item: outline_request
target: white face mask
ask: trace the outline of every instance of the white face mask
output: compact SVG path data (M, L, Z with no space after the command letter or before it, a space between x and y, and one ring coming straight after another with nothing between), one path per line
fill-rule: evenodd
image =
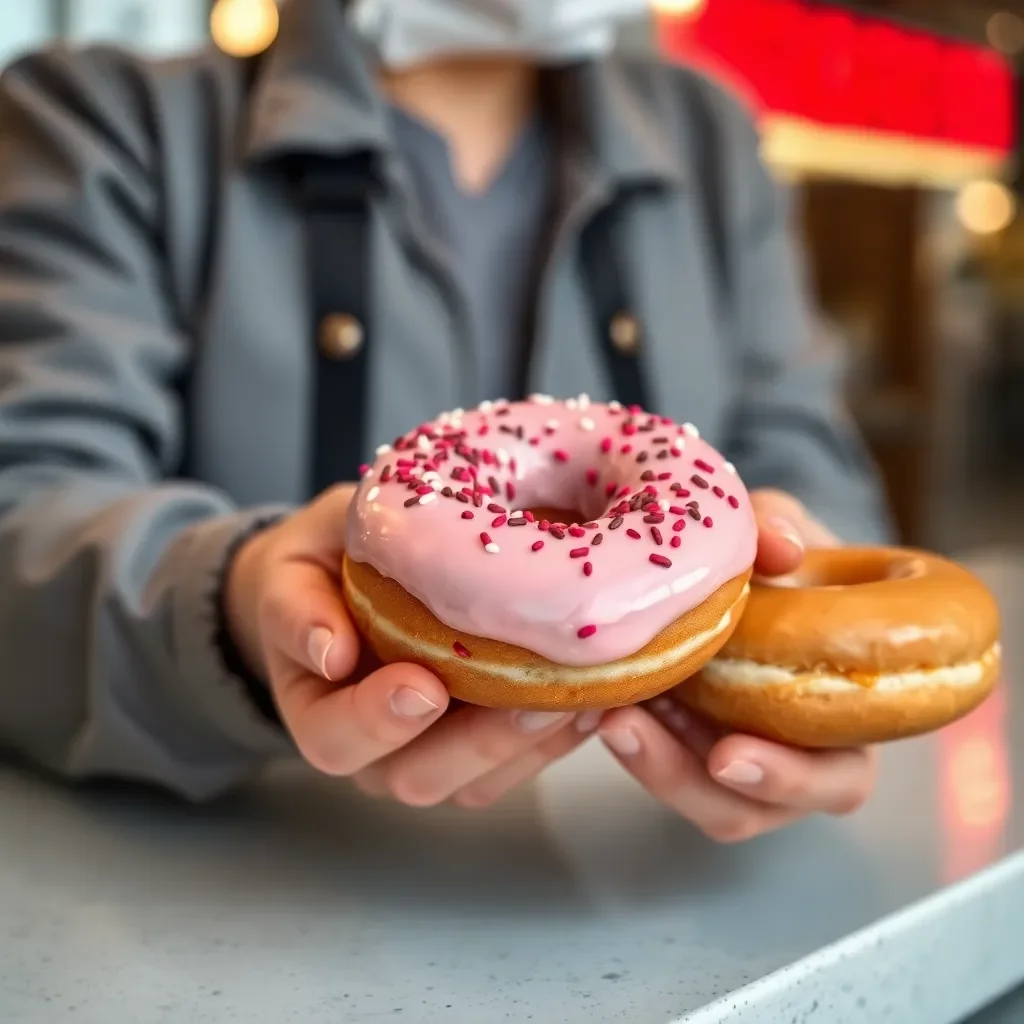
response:
M600 55L613 47L616 23L646 14L650 0L352 0L349 13L357 30L376 47L384 63L392 67L405 66L434 58L466 54L509 53L552 62Z

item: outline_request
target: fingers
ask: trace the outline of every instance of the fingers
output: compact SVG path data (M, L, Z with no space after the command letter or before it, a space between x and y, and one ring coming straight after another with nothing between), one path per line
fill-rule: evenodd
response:
M337 576L345 546L345 537L349 506L356 491L356 484L339 484L324 492L310 504L292 518L289 533L289 553L297 557L316 561L333 576Z
M769 806L721 785L710 776L701 758L648 712L638 706L617 710L606 715L600 730L601 737L617 759L652 795L695 825L709 837L723 843L739 842L790 823L797 815L787 808Z
M446 717L406 748L367 767L355 780L364 790L376 794L389 794L400 802L413 806L433 806L451 798L455 793L491 773L508 766L563 729L569 729L574 716L570 714L527 711L516 712L467 706ZM551 755L556 747L545 752Z
M465 808L478 809L489 806L506 794L538 775L546 767L570 753L588 739L596 731L603 713L595 711L586 711L578 714L571 724L557 730L554 734L531 748L514 760L484 775L455 793L453 802Z
M779 576L795 571L800 565L805 550L810 547L832 547L837 543L836 538L823 526L810 516L798 500L780 491L762 490L752 493L751 499L759 529L757 558L755 564L755 573L765 576Z
M872 750L847 750L807 751L790 748L749 736L731 735L720 741L708 755L707 771L723 786L732 791L773 806L785 808L802 814L821 813L844 815L858 810L870 795L876 779L876 757Z
M328 775L350 776L412 742L443 715L448 703L448 694L440 681L425 669L412 664L392 664L373 672L358 683L340 688L312 672L300 672L275 690L279 710L303 757L314 767Z

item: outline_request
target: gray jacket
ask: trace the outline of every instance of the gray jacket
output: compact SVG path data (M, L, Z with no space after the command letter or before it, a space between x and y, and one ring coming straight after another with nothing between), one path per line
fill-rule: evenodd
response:
M7 71L0 87L0 744L68 777L120 776L158 783L197 799L224 791L291 746L223 667L213 636L217 579L234 538L259 516L304 501L311 346L299 222L288 191L267 161L292 151L341 152L365 145L389 154L388 119L363 56L348 35L338 0L293 0L284 10L281 36L250 93L240 64L211 50L184 61L151 63L109 50L32 56ZM641 183L627 207L623 246L641 319L654 403L663 413L692 421L736 463L748 485L786 488L848 540L878 539L886 526L871 468L841 407L836 355L810 326L782 196L759 163L756 131L736 103L707 85L716 114L730 300L721 304L689 158L703 140L684 119L665 117L687 71L617 58L593 65L583 77L588 149L565 160L575 186L543 280L529 390L611 398L572 254L578 233L610 194ZM444 409L472 404L457 304L429 273L429 243L397 161L390 161L391 197L374 222L377 300L366 442L373 447ZM179 383L187 370L192 380L186 401ZM180 479L187 450L190 479Z

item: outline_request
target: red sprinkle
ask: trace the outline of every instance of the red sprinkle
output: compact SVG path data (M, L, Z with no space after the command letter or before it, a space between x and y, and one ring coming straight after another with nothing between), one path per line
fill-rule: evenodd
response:
M685 528L686 524L685 519L680 519L674 523L672 528L674 532L681 532Z
M462 512L461 517L464 520L470 520L474 518L474 514L471 510L466 510Z
M728 502L731 507L735 509L739 507L738 499L735 496L731 495L728 498Z
M516 493L516 489L513 483L510 481L506 483L506 496L509 501L513 501L515 497Z
M627 528L627 535L634 539L641 539L641 534L632 528Z
M720 498L724 496L724 491L721 487L717 485L712 488L712 491L715 496Z
M540 437L533 437L529 439L529 444L532 446L538 446L540 443Z
M632 436L636 434L637 428L635 424L631 422L627 422L623 424L622 431L625 436Z
M612 497L615 493L618 485L614 482L609 482L605 488L605 494L608 498Z
M656 545L663 545L663 540L662 535L660 531L657 526L651 526L651 532L652 536Z
M528 510L524 510L523 514L526 519L528 523L535 523L536 519L533 513Z
M453 648L456 654L460 657L466 658L471 656L469 650L462 644L458 641L454 641Z
M697 459L693 462L695 466L705 472L709 473L714 473L714 467L713 467L705 461L701 459Z
M583 569L584 575L588 577L592 575L593 569L592 563L588 561L584 564Z
M657 475L657 478L660 482L665 480L670 479L672 474L669 472L665 472Z
M495 518L491 523L491 528L498 528L502 526L506 523L507 519L507 515L500 515Z
M670 544L672 548L678 548L681 544L681 539L678 535L671 537Z
M670 568L672 564L671 560L665 556L655 553L649 554L649 561L654 564L666 568Z
M540 540L534 542L531 548L532 551L536 552L540 550L544 547L544 541Z
M365 475L369 471L370 467L368 464L361 464L359 471L361 476Z
M586 473L586 479L589 486L596 486L599 476L597 470L593 469L588 469Z
M424 495L432 492L433 488L428 485L421 485L416 487L415 493L419 495Z
M490 536L485 532L480 533L480 540L482 545L486 547L488 545L492 543Z
M553 455L556 460L563 463L569 461L569 455L565 450L560 449L553 451Z
M486 424L479 427L478 432L478 436L484 436L489 432L489 428Z
M606 437L601 441L600 448L601 452L607 454L611 449L613 443L611 437Z
M713 525L713 521L711 517L705 517L703 520L703 525L708 528L711 528Z
M541 531L546 531L550 529L550 522L544 518L538 525L538 529Z
M570 552L570 557L575 559L576 558L586 557L590 551L589 547L582 547L580 548L572 549Z
M585 639L593 635L597 632L597 626L592 624L581 627L578 631L577 636L582 639Z
M624 444L621 449L621 454L626 455L624 454L629 454L632 452L633 448L631 444Z
M585 530L581 527L577 525L572 525L574 526L569 527L568 531L571 536L579 538L585 536Z
M495 503L490 503L487 507L487 511L498 514L506 513L507 509L499 504Z
M675 515L683 515L687 514L687 510L685 508L674 505L669 507L669 512Z

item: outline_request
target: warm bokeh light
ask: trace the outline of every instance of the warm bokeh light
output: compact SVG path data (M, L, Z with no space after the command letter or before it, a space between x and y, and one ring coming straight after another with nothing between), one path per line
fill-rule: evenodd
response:
M1019 54L1024 50L1024 21L1018 15L1004 11L993 14L987 22L986 31L988 40L993 47L1003 53L1011 56Z
M992 180L971 182L963 188L957 200L957 215L962 225L969 231L978 235L989 235L999 233L1009 226L1015 218L1017 210L1017 202L1012 192L1002 183Z
M279 25L279 15L276 0L217 0L210 15L210 30L214 43L224 52L237 57L245 57L260 53L269 47L277 36Z
M651 0L652 9L657 13L672 16L690 16L695 15L702 11L709 0Z

